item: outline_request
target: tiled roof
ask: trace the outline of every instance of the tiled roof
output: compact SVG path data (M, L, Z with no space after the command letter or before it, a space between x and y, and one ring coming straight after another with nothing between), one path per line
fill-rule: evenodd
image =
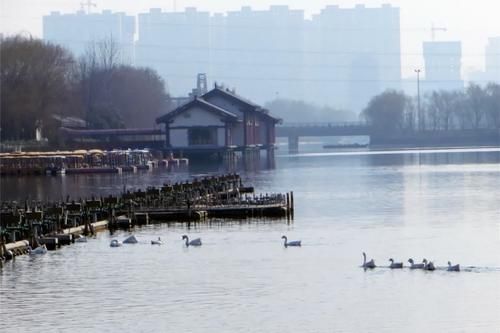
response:
M238 95L231 90L222 88L223 87L216 86L215 88L201 96L206 100L212 96L221 96L224 98L228 98L231 100L236 102L253 111L258 112L264 116L276 122L282 121L281 120L270 115L268 110L263 108L259 105L252 102Z
M179 107L156 119L156 123L164 123L169 121L173 118L182 113L188 110L194 106L198 106L208 111L216 113L221 116L229 120L236 121L238 120L238 117L234 114L226 110L208 102L202 98L199 97Z

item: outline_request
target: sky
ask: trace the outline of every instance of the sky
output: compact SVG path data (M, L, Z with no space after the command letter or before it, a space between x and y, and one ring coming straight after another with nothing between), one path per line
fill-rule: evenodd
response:
M477 70L482 70L484 66L484 50L489 37L500 36L500 1L494 0L331 0L168 0L92 0L96 5L91 11L98 12L108 8L114 11L122 11L132 15L142 12L146 12L151 8L161 8L165 11L182 11L186 7L195 7L199 10L221 13L239 9L243 6L250 6L254 9L267 9L271 5L287 5L292 9L303 9L307 18L318 12L327 5L337 5L348 8L362 2L368 7L377 7L386 2L401 9L401 33L402 71L404 77L413 77L415 68L423 68L422 43L431 39L431 25L447 28L446 32L436 31L436 40L462 40L462 45L464 74ZM88 0L0 0L0 32L6 35L21 33L42 38L42 16L54 11L70 13L80 9L80 3Z

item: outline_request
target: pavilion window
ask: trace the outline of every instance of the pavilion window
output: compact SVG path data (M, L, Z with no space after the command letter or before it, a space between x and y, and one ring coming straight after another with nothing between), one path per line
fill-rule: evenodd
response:
M188 129L188 138L190 146L195 145L217 145L217 128L205 127L195 127Z

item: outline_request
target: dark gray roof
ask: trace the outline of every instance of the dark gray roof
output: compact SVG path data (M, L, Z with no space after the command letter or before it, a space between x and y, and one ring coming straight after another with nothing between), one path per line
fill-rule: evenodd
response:
M156 119L156 123L165 123L169 121L173 118L189 109L194 106L198 106L210 112L214 112L230 121L237 121L238 117L234 114L226 110L208 102L202 98L195 98L195 99L179 107Z
M220 95L218 96L228 97L232 100L239 103L244 106L255 109L260 109L262 108L258 105L240 96L228 89L224 89L224 88L217 86L216 87L203 95L202 94L202 98L208 99L212 96L215 96Z
M259 113L263 116L276 122L280 122L281 120L270 115L268 110L263 108L259 105L252 102L238 95L229 89L225 89L217 85L215 88L201 96L202 98L207 99L213 96L220 96L224 98L228 98L233 101L248 109Z

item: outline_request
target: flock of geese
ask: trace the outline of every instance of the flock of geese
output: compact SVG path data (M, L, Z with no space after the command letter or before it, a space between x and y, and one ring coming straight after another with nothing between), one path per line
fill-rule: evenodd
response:
M133 244L138 243L138 241L134 235L127 237L124 241L120 241L116 239L113 239L110 244L110 247L119 247L123 245L121 244ZM201 246L202 244L201 238L198 238L190 240L189 239L187 235L183 235L182 238L185 242L186 247L193 246ZM160 236L159 238L155 240L151 240L151 245L162 245L163 243Z
M432 261L428 261L424 257L422 263L415 263L411 257L408 261L410 264L409 269L420 269L430 271L436 270L436 267ZM363 252L363 262L362 267L366 269L372 269L376 267L374 260L372 259L369 261L366 260L366 254L367 253ZM391 257L389 260L390 263L389 268L392 269L402 269L404 266L402 262L396 262ZM447 271L460 272L460 265L458 264L453 265L449 260L447 270Z
M119 247L123 244L131 244L138 243L138 241L134 235L132 235L125 239L123 242L116 239L113 239L110 244L110 247ZM201 238L191 239L190 241L188 235L182 235L182 239L185 243L186 247L193 246L201 246L202 244ZM281 238L284 240L284 247L301 247L301 241L288 241L287 237L283 235ZM160 236L157 240L151 240L151 245L162 245L163 243Z
M420 269L430 271L436 270L434 263L424 258L422 263L415 263L411 257L408 261L410 264L409 269ZM113 239L110 244L111 247L118 247L124 244L138 243L137 238L133 235L127 238L122 242L116 239ZM182 235L182 239L185 243L185 247L193 246L198 247L202 245L201 238L191 239L190 241L188 235ZM284 235L280 238L283 239L283 244L285 248L290 247L301 247L301 240L289 241L287 237ZM367 261L366 253L363 251L363 263L361 267L367 269L372 269L377 267L373 259ZM389 269L401 269L405 267L402 262L395 262L393 258L389 258L389 263L390 261ZM448 261L447 271L453 271L457 272L460 271L460 264L453 265ZM162 245L163 243L160 237L156 240L151 240L151 245Z

